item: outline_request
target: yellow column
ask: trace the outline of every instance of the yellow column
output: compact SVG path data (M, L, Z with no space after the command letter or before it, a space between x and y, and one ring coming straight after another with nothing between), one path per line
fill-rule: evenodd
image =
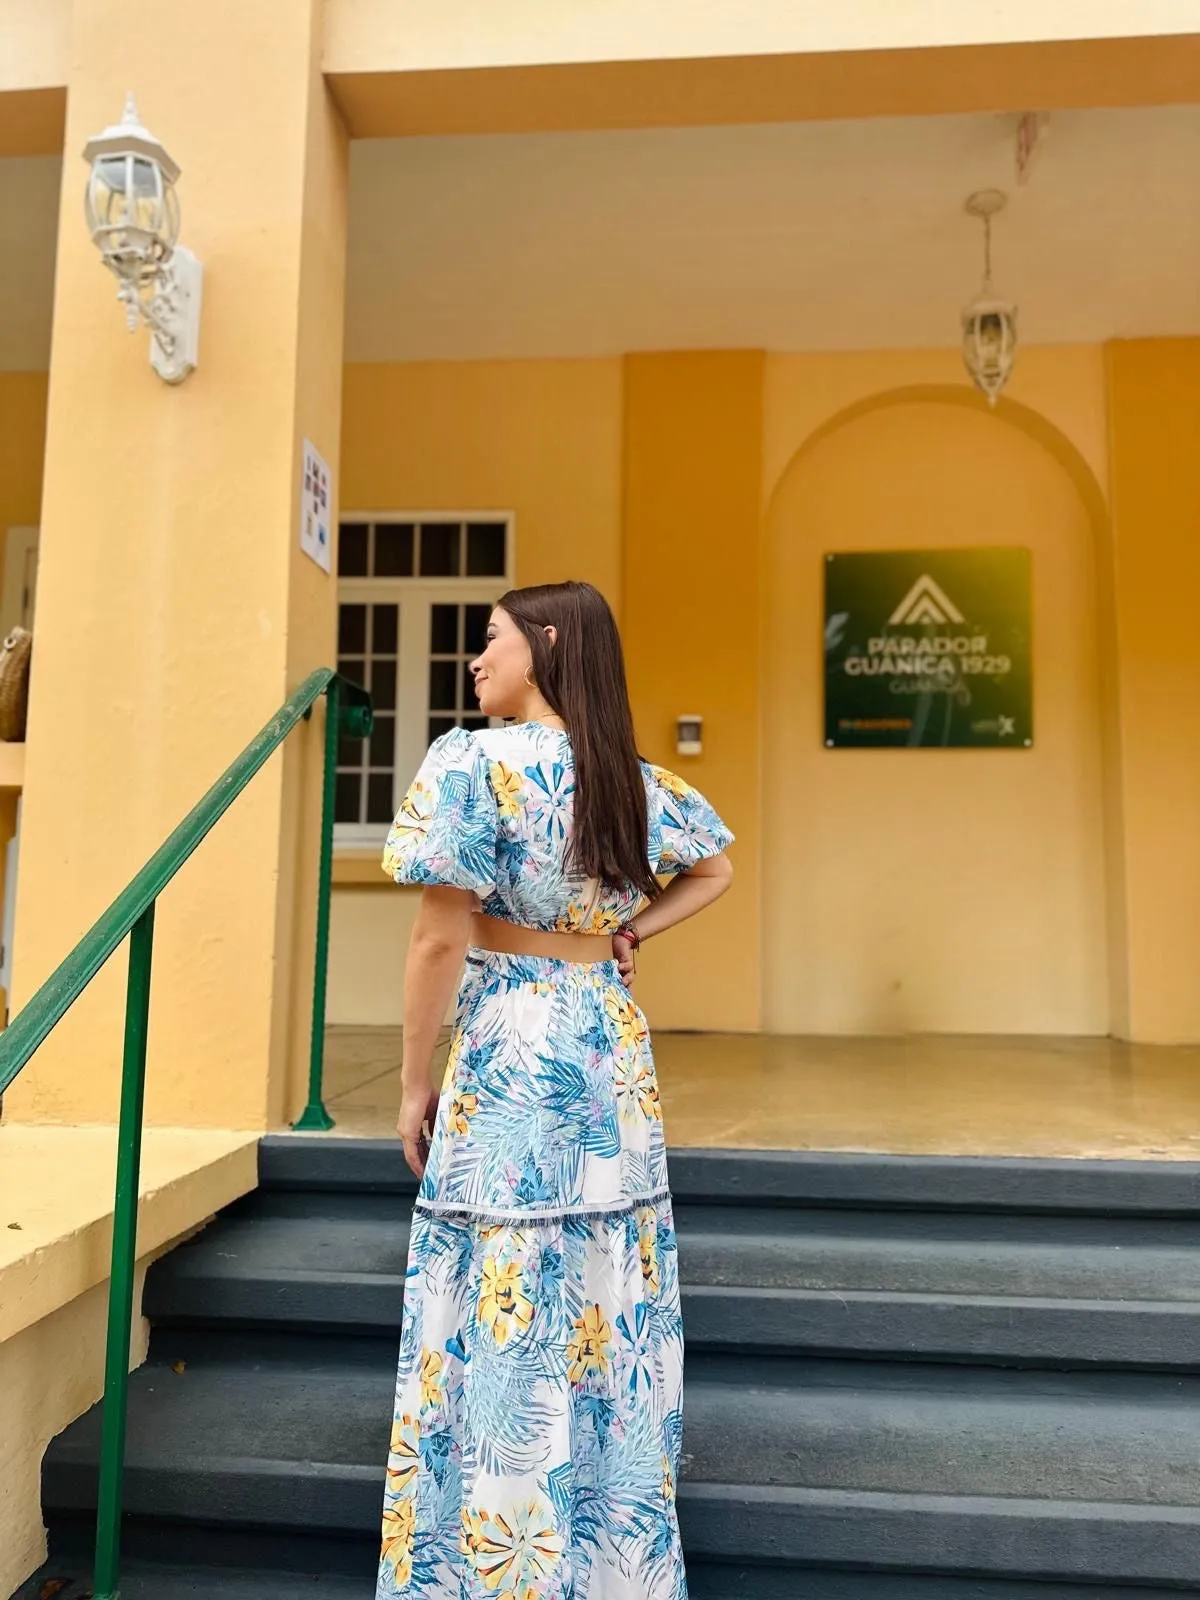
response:
M763 355L758 352L689 352L633 355L626 361L625 404L622 623L638 737L645 757L669 766L707 795L737 833L735 885L717 912L686 925L646 953L639 993L657 1027L749 1031L760 1027L760 578ZM695 758L675 756L675 717L691 712L704 717L704 754Z
M1200 658L1196 647L1200 560L1200 339L1115 342L1107 348L1121 748L1124 871L1127 912L1128 1034L1134 1040L1167 1043L1200 1040Z
M71 21L69 103L57 267L38 605L15 945L17 1005L24 1001L296 684L334 655L335 582L298 550L300 442L309 437L336 471L340 419L347 140L320 73L320 0L75 0ZM310 987L321 718L293 735L166 892L158 911L146 1110L153 1122L259 1127L278 1123L299 1105ZM86 137L117 118L132 87L144 120L181 164L182 240L206 266L199 369L180 388L165 387L148 366L146 334L130 337L80 213ZM113 961L9 1094L5 1115L47 1121L107 1120L116 1108L125 963Z

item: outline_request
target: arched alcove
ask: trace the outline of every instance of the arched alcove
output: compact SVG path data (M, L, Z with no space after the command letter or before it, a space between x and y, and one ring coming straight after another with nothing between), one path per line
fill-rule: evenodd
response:
M931 385L873 396L832 418L798 447L770 499L765 528L764 1021L770 1032L805 1033L917 1032L1103 1034L1111 1024L1108 856L1110 769L1102 639L1107 632L1107 514L1098 484L1069 441L1035 412L1008 401L991 413L963 389ZM1030 751L909 750L829 751L823 745L821 661L823 556L830 551L980 547L1019 544L1033 549L1035 744Z

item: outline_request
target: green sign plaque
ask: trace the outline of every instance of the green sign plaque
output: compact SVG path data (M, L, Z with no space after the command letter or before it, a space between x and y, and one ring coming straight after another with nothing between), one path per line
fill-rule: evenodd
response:
M828 747L952 747L1023 748L1032 745L1031 552L1021 548L985 548L916 552L862 552L825 556L825 739Z

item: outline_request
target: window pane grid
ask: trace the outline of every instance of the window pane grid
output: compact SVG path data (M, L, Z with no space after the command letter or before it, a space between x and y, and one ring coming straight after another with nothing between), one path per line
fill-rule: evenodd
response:
M457 726L473 729L487 726L488 719L480 714L470 663L482 650L478 613L490 611L488 607L463 603L437 602L430 609L430 654L428 735L430 742Z
M383 691L379 701L387 700L390 685L391 706L379 703L372 734L367 740L339 739L334 821L356 825L390 822L395 774L395 719L394 710L399 642L399 603L345 603L339 605L339 642L362 649L362 656L339 656L339 673L361 686L378 685Z
M419 522L404 517L370 522L355 521L342 524L339 535L338 576L363 579L440 579L504 577L507 566L507 525L504 520L430 518Z
M419 517L401 515L346 521L339 530L338 575L349 580L339 606L339 672L371 692L375 715L374 733L366 740L339 740L335 816L340 825L366 830L390 822L395 811L398 750L405 764L414 764L422 731L431 741L454 727L485 728L489 720L480 713L469 665L483 650L493 600L505 583L510 528L506 519L476 515ZM406 643L401 650L401 609L411 607Z

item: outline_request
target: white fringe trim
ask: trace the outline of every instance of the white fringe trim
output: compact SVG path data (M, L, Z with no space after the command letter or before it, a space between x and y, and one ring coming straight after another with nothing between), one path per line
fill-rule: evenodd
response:
M488 1210L458 1203L417 1198L414 1209L438 1220L450 1220L483 1227L514 1226L528 1228L551 1226L575 1219L591 1221L614 1221L626 1217L636 1210L671 1200L669 1188L663 1188L649 1195L628 1199L615 1206L571 1207L541 1212L518 1209L506 1210Z

